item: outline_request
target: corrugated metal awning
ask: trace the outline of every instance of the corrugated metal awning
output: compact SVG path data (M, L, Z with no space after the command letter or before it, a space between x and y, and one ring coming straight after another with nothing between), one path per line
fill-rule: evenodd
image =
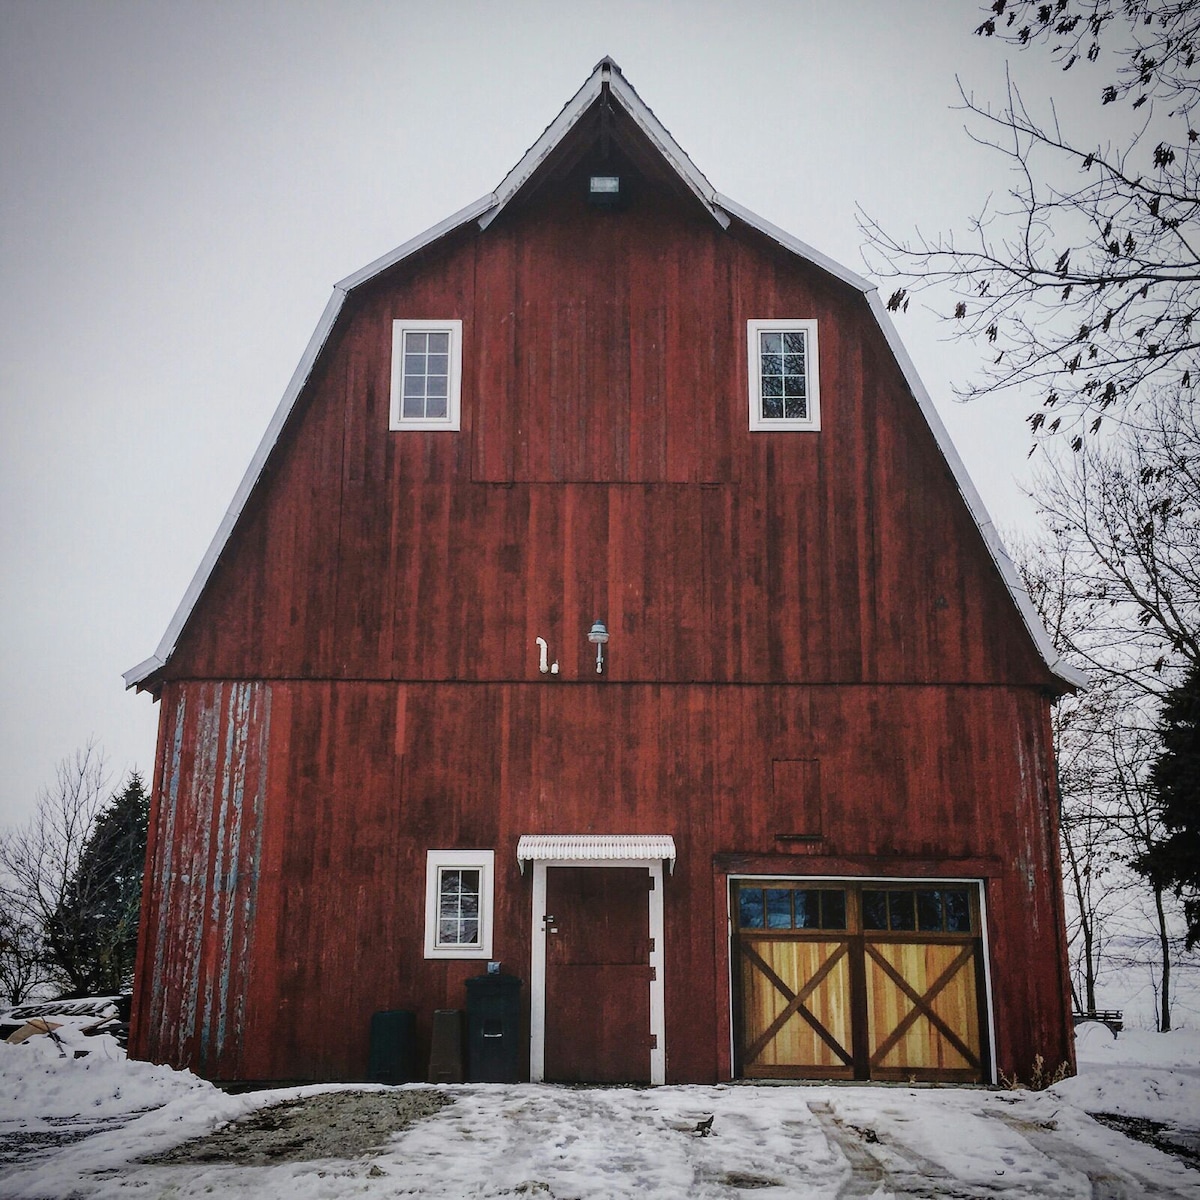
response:
M672 835L596 835L588 834L566 835L523 835L518 841L517 856L522 872L527 861L548 861L580 863L614 861L646 861L667 860L672 871L676 860L676 850Z

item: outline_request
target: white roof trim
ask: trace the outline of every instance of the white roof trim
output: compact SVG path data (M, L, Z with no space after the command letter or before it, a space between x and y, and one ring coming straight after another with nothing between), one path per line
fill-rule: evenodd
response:
M601 862L650 862L666 860L672 873L676 859L676 848L671 835L603 835L577 834L573 835L525 835L519 838L516 855L522 873L526 862L596 863Z
M1050 670L1072 686L1085 688L1089 682L1086 673L1069 663L1054 646L984 504L955 448L953 443L888 314L877 289L871 287L866 296L869 306L952 473L958 488L1013 599L1028 630Z
M485 230L600 93L603 84L642 129L681 178L725 229L732 215L843 282L863 292L933 434L1025 624L1049 669L1072 687L1086 687L1087 676L1059 655L1041 624L1034 607L878 295L875 285L715 190L636 93L612 60L605 57L548 128L495 190L339 282L322 315L227 512L153 656L124 673L125 687L134 687L165 666L249 498L330 333L349 292L474 219Z
M480 228L485 229L497 217L580 118L600 96L606 83L611 94L641 129L672 168L724 229L729 225L729 218L717 200L715 190L624 78L616 63L606 57L597 64L589 78L495 190L495 206L479 219Z
M134 687L164 665L174 650L184 626L207 583L257 482L302 389L332 329L346 297L346 292L335 289L298 364L246 471L227 511L153 656L124 674L125 687Z
M347 292L369 280L445 235L494 208L496 204L496 193L489 193L405 243L337 283L334 288Z
M770 238L786 249L811 262L843 282L865 293L875 289L876 285L734 201L723 195L716 193L715 200L726 211Z

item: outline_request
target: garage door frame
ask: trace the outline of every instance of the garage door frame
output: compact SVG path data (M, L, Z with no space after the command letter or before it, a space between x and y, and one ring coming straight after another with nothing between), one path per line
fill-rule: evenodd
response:
M996 1083L995 1021L992 989L986 881L978 877L942 876L933 877L813 875L755 872L728 874L725 878L729 963L729 1026L731 1075L744 1075L740 1011L743 971L736 906L738 885L749 883L770 887L772 883L803 888L841 888L861 893L877 889L926 890L966 888L972 896L979 927L970 935L976 946L976 1001L980 1023L980 1056L984 1083ZM896 1070L864 1068L870 1052L864 1057L863 1048L870 1036L866 1020L865 970L878 970L878 962L873 967L867 951L872 943L898 944L906 939L898 935L873 936L873 931L864 931L860 922L854 930L813 931L800 936L797 941L855 943L852 955L853 993L845 1002L853 1011L853 1028L846 1039L853 1044L854 1069L836 1069L827 1074L780 1069L754 1072L761 1077L856 1078L898 1079Z

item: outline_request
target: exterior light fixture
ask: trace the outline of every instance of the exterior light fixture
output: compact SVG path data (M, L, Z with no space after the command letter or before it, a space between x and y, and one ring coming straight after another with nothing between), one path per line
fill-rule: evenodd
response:
M603 622L596 620L593 624L587 636L590 643L596 644L597 652L596 669L597 673L603 673L603 646L609 641L609 634Z
M594 206L606 208L615 208L621 203L621 180L619 176L611 175L591 175L589 178L588 195L589 202Z

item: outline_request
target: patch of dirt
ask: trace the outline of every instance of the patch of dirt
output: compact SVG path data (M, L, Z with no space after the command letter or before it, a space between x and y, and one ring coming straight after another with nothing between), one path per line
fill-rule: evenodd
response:
M1095 1120L1108 1127L1172 1155L1191 1168L1200 1170L1200 1131L1184 1129L1149 1119L1097 1112L1088 1114Z
M716 1181L730 1187L745 1190L780 1187L784 1184L778 1179L735 1171L725 1173L716 1177Z
M164 1152L139 1160L145 1163L167 1165L219 1163L242 1166L270 1165L282 1162L349 1158L383 1149L393 1134L453 1103L453 1098L433 1089L408 1089L392 1091L342 1091L325 1093L279 1103Z

